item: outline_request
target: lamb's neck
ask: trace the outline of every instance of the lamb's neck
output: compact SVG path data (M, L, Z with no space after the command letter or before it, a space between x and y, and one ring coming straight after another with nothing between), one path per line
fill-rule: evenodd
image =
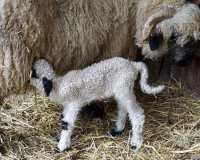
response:
M57 77L52 80L53 84L53 87L51 92L48 98L52 101L53 101L60 104L61 102L61 95L59 93L59 88L61 87L59 87L62 80L61 77Z

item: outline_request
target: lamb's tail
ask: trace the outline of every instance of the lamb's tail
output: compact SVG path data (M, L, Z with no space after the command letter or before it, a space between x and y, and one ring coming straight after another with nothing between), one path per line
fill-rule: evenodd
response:
M147 82L149 76L148 74L148 70L146 65L144 64L146 63L140 62L136 62L134 63L137 69L140 74L141 78L140 79L140 87L142 91L143 92L147 94L154 94L154 95L159 93L164 90L165 86L164 85L160 85L156 87L150 86Z

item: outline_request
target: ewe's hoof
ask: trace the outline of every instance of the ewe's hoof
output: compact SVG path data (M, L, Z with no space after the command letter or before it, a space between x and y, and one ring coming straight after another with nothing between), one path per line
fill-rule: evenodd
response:
M114 137L122 134L123 130L119 131L115 128L113 128L110 132L110 134Z

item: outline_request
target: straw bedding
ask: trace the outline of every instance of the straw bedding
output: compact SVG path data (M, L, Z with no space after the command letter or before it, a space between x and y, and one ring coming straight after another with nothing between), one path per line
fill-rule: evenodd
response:
M127 139L130 137L130 126L127 124L125 131L121 136L114 138L109 135L109 130L113 127L116 114L115 103L111 102L105 103L106 110L107 114L103 120L97 119L92 120L87 118L84 114L80 115L73 136L72 150L62 153L58 153L54 150L57 143L56 136L60 129L60 119L61 108L44 98L39 96L35 96L34 92L25 95L11 96L4 101L0 108L0 156L2 160L19 160L23 159L32 160L62 160L67 159L71 160L82 159L89 159L93 160L98 159L114 159L126 160L130 159L143 160L168 160L200 158L200 131L199 127L200 107L200 101L196 99L189 94L185 92L181 85L169 85L167 90L157 97L153 97L145 95L140 92L137 92L138 100L145 109L146 121L144 131L144 144L141 150L136 154L133 153L129 147Z

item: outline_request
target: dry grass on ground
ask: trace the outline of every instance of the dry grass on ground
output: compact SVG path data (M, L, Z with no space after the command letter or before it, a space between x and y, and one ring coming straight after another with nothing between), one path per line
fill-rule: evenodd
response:
M140 160L184 160L200 157L200 101L185 92L179 86L169 86L167 90L156 98L139 93L138 94L138 100L145 109L146 121L144 131L144 144L141 150L136 154L133 153L129 147L128 143L130 138L130 127L126 126L125 132L121 136L114 138L109 135L109 131L113 126L116 114L114 105L109 104L105 105L113 107L107 107L107 114L104 120L97 119L95 120L90 120L85 117L81 116L75 126L77 126L73 135L72 148L70 151L62 153L56 153L54 149L57 143L56 138L55 138L60 129L60 121L59 121L61 110L58 106L39 96L35 97L34 94L20 95L11 97L5 101L5 103L0 106L0 160L76 160L80 159L103 160L127 160L131 159Z

